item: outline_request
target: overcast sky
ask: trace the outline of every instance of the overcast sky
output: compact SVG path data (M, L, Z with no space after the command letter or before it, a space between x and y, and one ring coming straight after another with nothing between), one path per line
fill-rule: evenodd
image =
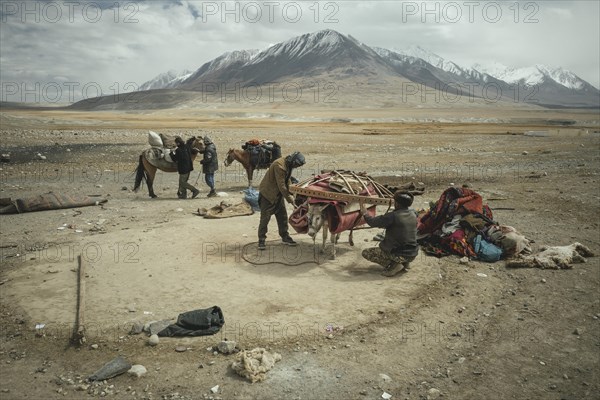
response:
M368 45L396 49L417 45L464 66L495 61L511 67L523 67L541 64L566 68L598 88L600 83L600 1L413 1L245 1L241 2L164 0L154 1L98 0L18 1L0 0L0 78L2 85L2 101L54 100L53 90L60 87L63 97L78 97L81 89L86 88L85 97L93 97L99 89L104 94L123 93L167 70L193 70L225 52L240 49L262 49L295 36L328 28L347 34Z

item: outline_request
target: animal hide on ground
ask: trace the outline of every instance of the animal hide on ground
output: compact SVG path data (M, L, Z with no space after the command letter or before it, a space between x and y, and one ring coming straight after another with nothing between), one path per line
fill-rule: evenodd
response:
M266 377L266 373L273 368L276 362L280 361L282 358L280 354L276 353L270 353L263 348L255 348L249 351L243 351L237 354L236 360L231 365L232 369L239 375L246 378L251 381L251 383L263 381Z
M244 201L236 205L232 205L226 201L222 201L220 204L209 209L202 208L198 209L198 215L208 219L213 219L226 218L230 217L252 215L254 212L250 204Z
M50 192L45 194L24 198L19 198L14 200L10 199L1 199L0 204L0 214L7 214L31 212L60 209L75 208L87 206L99 205L109 201L106 199L98 199L89 197L85 195L78 195Z
M577 242L567 246L559 246L543 248L541 252L536 254L525 256L520 256L506 263L506 267L518 267L550 269L571 269L573 264L586 262L585 257L593 257L594 253L588 248L580 243Z

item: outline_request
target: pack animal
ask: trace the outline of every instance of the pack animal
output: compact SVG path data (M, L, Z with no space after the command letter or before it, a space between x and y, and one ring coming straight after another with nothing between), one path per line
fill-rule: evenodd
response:
M248 188L252 188L253 174L256 169L267 169L273 161L281 156L281 147L274 142L271 143L271 152L266 156L270 158L265 162L263 160L253 163L252 154L249 149L229 149L224 161L225 168L230 165L235 161L237 161L242 165L246 172L248 181Z
M324 254L326 245L327 238L329 231L328 213L330 209L331 204L317 203L313 204L309 204L307 216L308 220L308 235L313 238L313 242L316 246L315 240L318 232L322 229L322 244L320 252ZM332 259L336 260L336 248L335 246L339 239L340 235L339 233L335 234L331 233L332 253Z
M157 169L168 173L177 172L177 167L176 163L169 161L169 157L165 157L164 152L169 150L156 147L152 147L143 151L139 158L133 191L137 192L141 186L142 182L146 181L148 188L149 195L152 199L158 197L153 190L153 185ZM187 144L201 151L204 149L203 138L194 136L186 141ZM192 153L192 163L197 155Z

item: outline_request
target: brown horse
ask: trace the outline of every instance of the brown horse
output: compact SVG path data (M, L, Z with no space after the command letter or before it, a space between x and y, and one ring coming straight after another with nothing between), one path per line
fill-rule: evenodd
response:
M269 165L253 167L250 158L250 152L246 150L240 149L235 149L231 148L228 152L224 161L224 164L226 167L230 165L235 161L237 161L242 164L247 173L248 185L249 188L252 187L253 174L255 169L267 169Z
M175 162L165 160L165 158L159 158L163 151L159 148L155 147L151 147L151 148L144 150L139 157L139 161L136 173L135 184L133 189L136 193L141 186L143 180L145 180L148 186L149 197L153 198L159 197L154 193L153 184L157 169L166 172L177 172L177 166ZM192 137L186 141L187 144L191 144L192 147L202 151L204 148L202 137ZM192 163L196 157L196 154L192 154Z

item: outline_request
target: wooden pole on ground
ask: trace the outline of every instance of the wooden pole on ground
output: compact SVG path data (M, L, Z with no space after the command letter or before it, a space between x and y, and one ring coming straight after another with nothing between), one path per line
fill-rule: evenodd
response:
M86 342L85 333L84 319L85 297L85 262L80 254L78 257L79 268L78 269L78 286L77 307L77 311L75 329L73 335L72 342L80 345Z

